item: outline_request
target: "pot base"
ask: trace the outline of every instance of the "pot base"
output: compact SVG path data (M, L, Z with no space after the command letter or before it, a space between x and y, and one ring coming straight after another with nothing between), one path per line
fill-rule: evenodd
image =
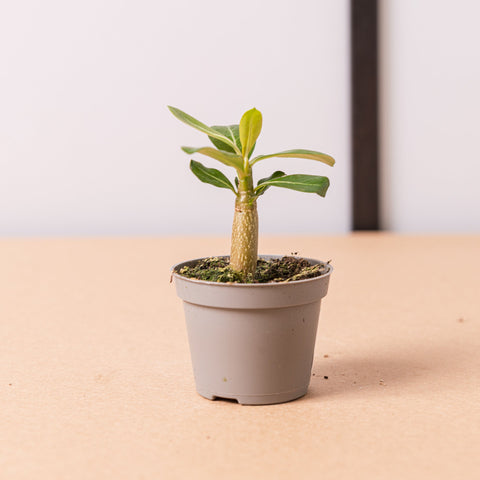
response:
M291 391L265 395L216 395L205 391L197 390L198 394L207 399L212 400L234 400L243 405L269 405L289 402L304 396L307 392L308 386Z

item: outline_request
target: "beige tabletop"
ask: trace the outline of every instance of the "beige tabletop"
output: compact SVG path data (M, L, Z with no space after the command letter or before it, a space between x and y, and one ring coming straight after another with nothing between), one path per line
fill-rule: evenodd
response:
M0 478L5 480L102 479L363 479L480 479L480 236L397 236L389 234L356 234L342 237L278 237L261 239L261 253L298 254L332 261L334 269L329 292L322 305L311 386L306 397L290 403L268 406L242 406L228 401L208 401L195 393L181 302L169 281L169 266L182 260L228 252L228 238L27 239L0 241Z

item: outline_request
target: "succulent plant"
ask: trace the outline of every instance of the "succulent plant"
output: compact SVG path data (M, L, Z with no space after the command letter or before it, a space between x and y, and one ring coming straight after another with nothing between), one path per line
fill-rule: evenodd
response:
M274 157L310 159L333 166L335 161L331 156L317 151L302 149L296 149L252 157L262 126L262 114L255 107L244 113L239 123L227 126L214 126L210 127L177 108L169 106L169 109L175 117L186 124L206 134L214 146L196 148L183 146L182 150L188 154L202 154L236 170L236 176L233 183L219 170L206 167L201 163L192 159L190 163L190 168L200 181L222 188L230 189L235 194L235 206L231 242L230 267L244 276L254 273L257 264L258 246L258 224L257 199L271 187L278 187L316 194L325 197L329 184L329 178L322 176L299 174L288 175L281 171L276 171L254 184L252 168L257 162Z

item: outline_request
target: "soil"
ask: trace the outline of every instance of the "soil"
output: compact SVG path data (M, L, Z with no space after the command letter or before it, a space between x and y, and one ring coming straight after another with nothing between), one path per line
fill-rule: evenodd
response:
M280 259L266 260L260 258L257 262L257 267L254 275L249 275L245 280L241 273L230 268L227 258L212 257L202 260L193 266L185 266L176 272L183 276L200 280L225 283L267 283L272 282L276 283L307 279L323 275L327 272L328 268L326 264L311 265L306 259L290 256L285 256Z

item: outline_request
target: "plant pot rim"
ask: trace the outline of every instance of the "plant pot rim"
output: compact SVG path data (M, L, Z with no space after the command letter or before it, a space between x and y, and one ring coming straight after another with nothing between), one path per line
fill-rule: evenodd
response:
M176 269L205 259L212 258L211 256L207 257L202 257L181 262L178 263L171 267L172 278L178 278L184 281L196 284L212 285L233 288L245 287L250 288L263 288L267 287L303 284L317 281L330 275L333 270L333 266L329 263L319 260L305 257L293 256L295 258L304 259L308 261L311 265L320 264L324 265L328 268L327 272L322 275L306 279L290 281L258 283L240 283L218 282L202 280L186 277L176 272ZM286 255L273 255L263 254L258 256L258 258L267 260L283 258ZM230 258L230 255L219 255L213 257L220 258Z

